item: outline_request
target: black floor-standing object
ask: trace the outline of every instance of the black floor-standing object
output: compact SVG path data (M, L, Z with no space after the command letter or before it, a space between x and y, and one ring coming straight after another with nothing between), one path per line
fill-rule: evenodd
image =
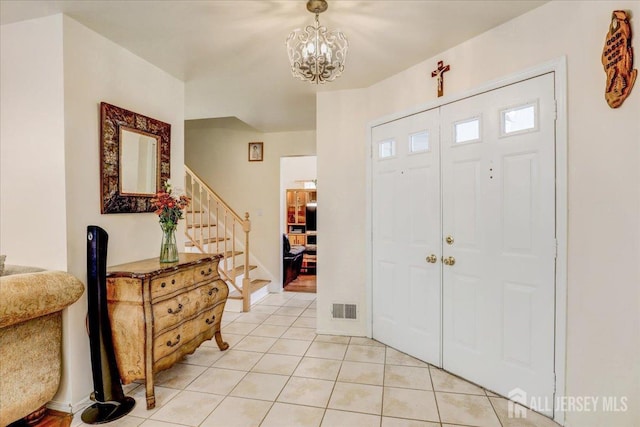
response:
M106 269L108 234L101 228L97 226L88 226L87 241L87 272L88 318L91 358L94 388L91 399L96 401L82 413L81 417L83 422L87 424L99 424L111 422L128 414L135 407L135 400L131 397L125 396L121 384L112 341L111 329L108 315L106 285Z

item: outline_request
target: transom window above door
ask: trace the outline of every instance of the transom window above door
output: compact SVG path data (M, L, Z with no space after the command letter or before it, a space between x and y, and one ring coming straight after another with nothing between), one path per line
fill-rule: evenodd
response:
M474 118L467 119L460 121L454 123L454 141L456 144L477 142L481 142L480 132L480 128L481 124L480 117L472 117Z
M391 158L396 156L396 141L392 139L386 140L378 142L378 155L379 159Z
M500 111L501 136L509 136L522 133L530 132L538 130L537 118L538 114L538 101L525 104L513 107Z
M429 151L429 133L427 130L419 132L409 135L409 153L418 153L425 152Z

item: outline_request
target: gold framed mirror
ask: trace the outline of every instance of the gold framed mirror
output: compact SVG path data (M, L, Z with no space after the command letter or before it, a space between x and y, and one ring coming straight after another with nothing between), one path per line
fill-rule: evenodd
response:
M170 177L170 141L171 125L107 103L101 102L101 136L100 141L101 163L101 213L134 213L155 211L151 201Z

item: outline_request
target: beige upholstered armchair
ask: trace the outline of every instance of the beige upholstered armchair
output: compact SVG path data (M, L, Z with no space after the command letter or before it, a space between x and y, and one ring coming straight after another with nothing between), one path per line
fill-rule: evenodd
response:
M84 290L83 284L76 278L68 273L53 271L42 271L10 275L0 277L0 426L4 426L35 412L44 412L41 408L52 399L59 387L61 371L62 310L80 298Z

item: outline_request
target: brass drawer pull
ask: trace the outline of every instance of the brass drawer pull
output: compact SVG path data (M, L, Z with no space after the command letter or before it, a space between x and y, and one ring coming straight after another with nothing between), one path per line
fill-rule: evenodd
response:
M177 334L176 341L172 343L170 340L166 342L168 347L173 347L177 345L180 341L181 337L182 336L178 335Z
M206 276L212 275L213 271L210 267L206 273L204 270L201 270L201 275Z
M172 308L168 308L168 310L167 310L169 314L177 314L181 312L183 308L183 306L182 304L178 304L178 306L176 310L172 310Z
M210 296L214 294L212 293L218 293L219 291L220 290L216 287L213 287L213 288L209 290L208 295Z
M166 282L162 282L160 286L162 287L160 288L165 288L166 286ZM175 284L175 279L172 279L171 283L172 285Z
M205 319L206 323L209 325L213 324L215 321L215 315L213 316L209 319L210 318Z

